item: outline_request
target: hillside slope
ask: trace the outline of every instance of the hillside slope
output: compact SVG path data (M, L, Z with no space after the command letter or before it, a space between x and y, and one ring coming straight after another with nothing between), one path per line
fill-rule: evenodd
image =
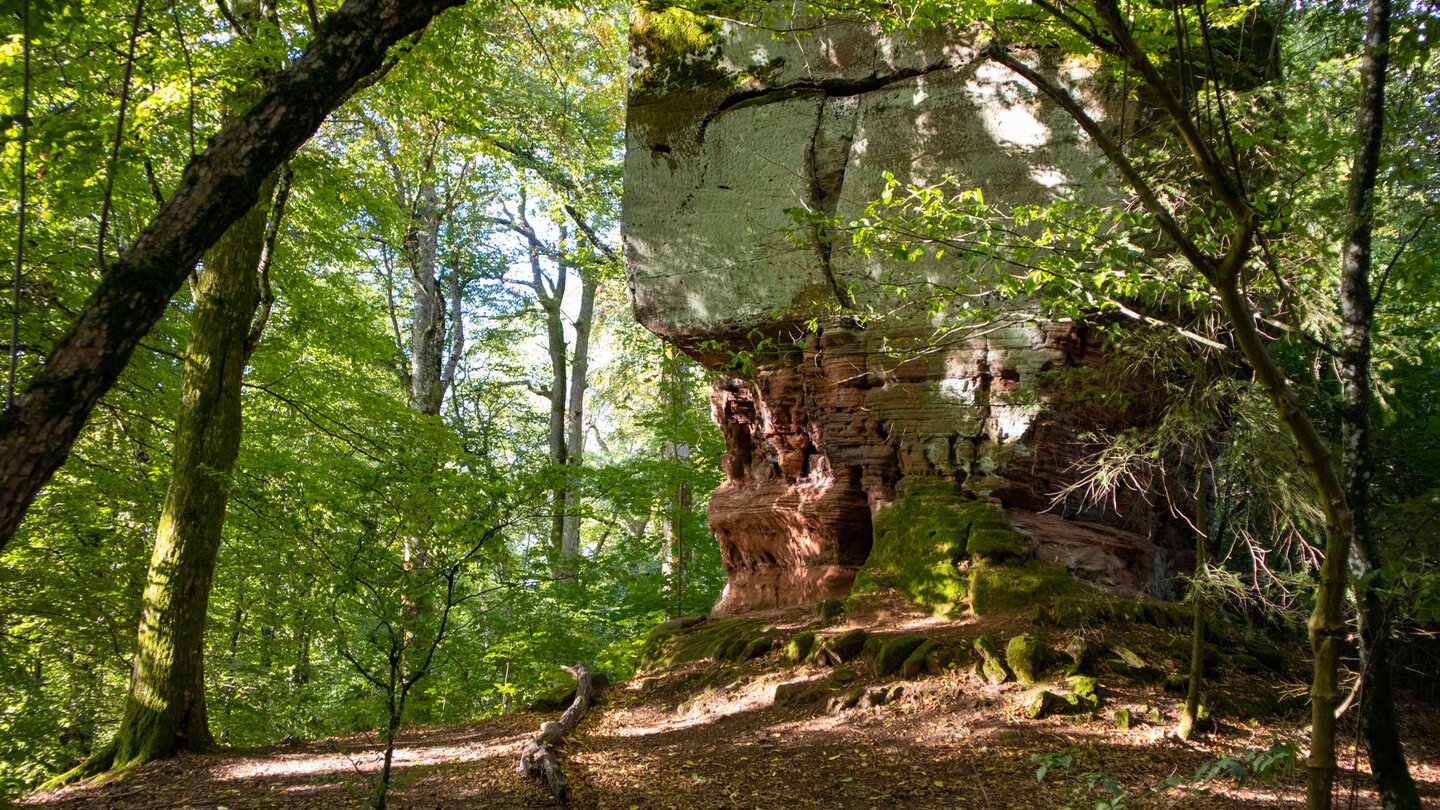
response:
M1170 736L1176 717L1185 632L1140 621L1114 621L1070 630L1020 615L950 623L893 610L872 616L821 620L808 610L759 617L663 627L651 636L650 655L697 660L672 662L607 689L565 748L564 765L581 808L994 808L1092 807L1120 791L1126 807L1303 807L1302 774L1274 781L1212 779L1203 795L1181 787L1153 793L1167 777L1188 777L1221 754L1303 742L1305 667L1297 648L1264 649L1264 639L1230 630L1212 650L1210 687L1219 729L1192 744ZM47 808L350 808L364 803L380 757L374 735L354 735L269 748L187 756L143 767L122 780L77 786L30 797L26 805ZM412 728L401 736L392 808L533 807L554 804L542 787L514 771L522 741L555 712L522 712L457 726ZM1440 715L1432 706L1405 712L1414 772L1428 801L1440 802L1440 756L1433 733ZM1026 689L987 664L974 642L988 632L1014 663L1027 646L1009 640L1027 634L1041 640L1043 682ZM1356 807L1374 807L1364 756L1347 737L1340 786L1357 785ZM826 653L796 664L800 649L783 646L805 632L844 662L826 665ZM880 675L896 662L896 650L929 641L929 654L909 655L911 674ZM1086 696L1090 683L1065 679L1064 669L1078 666L1066 649L1087 660L1078 668L1095 673L1098 705ZM857 629L873 639L850 658L841 639ZM1044 782L1036 779L1038 757L1050 763ZM1117 728L1116 712L1129 712L1130 728ZM882 642L915 636L887 649Z

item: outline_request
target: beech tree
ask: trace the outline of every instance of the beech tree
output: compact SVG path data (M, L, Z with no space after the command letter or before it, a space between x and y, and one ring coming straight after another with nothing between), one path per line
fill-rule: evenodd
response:
M304 53L278 75L273 85L245 112L219 129L203 153L192 159L178 185L149 224L113 262L67 332L0 418L0 549L10 540L33 500L65 458L98 399L114 384L142 337L151 329L203 253L259 199L266 180L367 77L382 68L389 48L422 29L436 14L464 0L405 2L398 0L350 0L321 23Z

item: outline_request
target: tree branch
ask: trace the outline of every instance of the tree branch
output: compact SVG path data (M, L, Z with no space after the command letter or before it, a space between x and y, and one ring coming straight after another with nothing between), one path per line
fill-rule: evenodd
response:
M988 57L1011 69L1061 106L1097 144L1140 198L1141 202L1154 218L1162 231L1181 251L1192 264L1204 274L1214 267L1215 260L1199 248L1183 230L1149 185L1119 147L1068 91L1010 55L1003 44L994 41L986 51Z
M422 28L438 13L464 0L350 0L325 20L313 41L249 110L220 128L204 153L191 161L170 199L106 273L74 323L20 397L0 417L0 549L9 542L39 491L63 462L97 400L115 383L142 336L154 325L202 255L232 223L254 205L264 180L306 140L355 84L380 67L390 46Z

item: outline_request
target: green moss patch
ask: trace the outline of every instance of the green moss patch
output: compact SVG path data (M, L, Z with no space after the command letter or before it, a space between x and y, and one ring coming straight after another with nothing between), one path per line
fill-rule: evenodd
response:
M853 593L860 597L890 588L919 605L928 607L937 615L952 617L964 610L971 589L956 565L963 559L996 562L1028 558L1032 553L1030 539L1011 527L1000 504L970 499L959 493L952 481L934 476L908 476L899 482L894 502L874 514L872 552L857 577Z
M1039 605L1054 604L1065 600L1094 599L1098 594L1093 588L1073 578L1061 567L1038 560L1032 560L1024 564L994 567L982 566L972 568L969 575L968 592L971 610L978 615L1005 612L1021 612Z
M1044 671L1049 661L1049 650L1038 637L1029 634L1013 637L1006 646L1006 663L1022 687L1028 687L1044 679Z
M900 675L905 678L913 678L923 671L933 670L937 673L944 667L940 663L940 657L938 645L932 640L926 640L906 658L900 668Z
M687 626L671 623L662 624L651 630L645 639L640 658L640 669L651 669L709 658L720 660L734 660L745 654L752 644L761 638L762 625L759 620L740 617L732 617L718 620L706 620Z
M903 635L889 640L883 644L879 650L876 661L876 668L882 676L887 676L900 671L907 659L926 642L925 638L919 636Z
M637 95L657 96L676 91L688 91L704 85L720 83L729 84L735 80L720 65L720 35L722 24L719 20L676 7L650 6L633 8L630 34L632 51L641 53L647 64L632 76L631 85Z
M982 659L980 668L983 675L990 683L996 684L1002 683L1010 677L1010 672L1004 661L998 638L994 633L986 633L978 638L974 644L975 649Z
M793 663L798 663L805 660L815 646L816 634L812 631L802 631L791 638L784 650L785 659Z

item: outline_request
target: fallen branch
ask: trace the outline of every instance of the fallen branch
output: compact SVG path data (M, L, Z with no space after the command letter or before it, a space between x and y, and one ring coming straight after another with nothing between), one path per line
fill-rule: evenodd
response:
M553 797L563 805L569 800L569 786L559 766L554 748L577 726L589 708L592 690L592 678L589 669L582 664L573 668L561 666L561 669L576 678L577 686L574 700L561 716L558 722L544 722L537 735L526 743L523 748L518 771L544 781Z

